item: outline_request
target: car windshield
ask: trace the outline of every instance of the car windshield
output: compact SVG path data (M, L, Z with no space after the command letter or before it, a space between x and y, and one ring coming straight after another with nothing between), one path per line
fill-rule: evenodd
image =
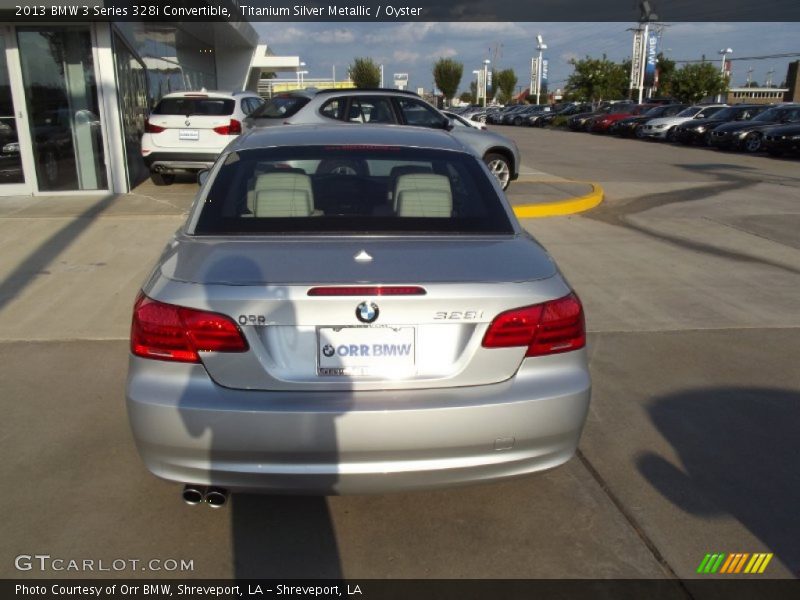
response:
M701 107L689 107L680 112L675 116L680 117L692 117L704 109Z
M642 116L653 117L657 117L663 115L666 111L666 107L662 106L657 106L651 108L645 112L644 112Z
M292 116L300 110L303 106L309 102L309 98L303 96L279 95L270 99L258 109L253 112L251 116L261 118L284 118Z
M715 119L724 120L733 120L742 112L742 108L731 107L720 110L714 116Z
M185 96L183 97L176 97L164 98L158 103L153 111L153 114L160 115L178 115L189 116L194 115L217 116L225 116L233 114L235 103L234 99Z
M336 145L269 148L236 151L227 156L212 183L194 229L194 235L329 233L372 234L376 233L411 234L429 233L512 234L513 226L489 175L477 158L467 153L389 146L342 146Z

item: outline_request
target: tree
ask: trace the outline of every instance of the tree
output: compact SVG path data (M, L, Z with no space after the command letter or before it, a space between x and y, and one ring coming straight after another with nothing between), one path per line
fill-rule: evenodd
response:
M565 88L570 97L597 102L604 100L621 99L628 95L630 68L626 70L625 65L612 62L604 56L600 59L594 59L587 56L585 59L569 61L573 68L573 73L569 76Z
M500 90L502 103L507 103L513 98L514 90L516 86L518 79L513 69L506 69L497 73L497 85Z
M657 56L658 86L658 96L668 96L672 95L672 84L675 73L676 67L675 61L669 59L664 56L663 53L659 53Z
M450 58L441 58L433 65L433 74L436 85L449 102L456 94L463 74L463 64Z
M726 79L713 64L704 62L686 64L674 73L671 86L671 94L683 102L696 103L706 97L723 94L727 91L728 83Z
M372 58L367 57L363 58L359 57L354 59L353 64L349 66L350 77L357 88L378 88L380 85L380 67L374 62Z
M462 103L470 104L474 104L475 102L474 96L473 93L469 92L464 92L460 94L459 99Z

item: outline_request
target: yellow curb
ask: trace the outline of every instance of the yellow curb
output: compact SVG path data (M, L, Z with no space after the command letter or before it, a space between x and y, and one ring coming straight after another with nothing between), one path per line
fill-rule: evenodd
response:
M597 183L585 182L592 188L591 192L585 195L552 202L532 204L518 204L513 206L514 212L518 218L537 218L553 216L561 216L583 212L592 208L600 204L604 198L604 192L601 186ZM571 181L567 183L584 183Z

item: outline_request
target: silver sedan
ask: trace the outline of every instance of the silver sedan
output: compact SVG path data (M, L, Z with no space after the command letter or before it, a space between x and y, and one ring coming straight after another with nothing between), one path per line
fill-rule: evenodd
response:
M342 494L432 488L519 476L560 465L574 456L591 398L582 303L543 248L520 227L498 183L481 160L446 132L402 126L353 127L333 125L254 130L233 142L206 175L188 219L167 246L136 301L132 321L127 406L135 442L147 468L159 477L184 484L184 500L221 506L231 489L277 493Z

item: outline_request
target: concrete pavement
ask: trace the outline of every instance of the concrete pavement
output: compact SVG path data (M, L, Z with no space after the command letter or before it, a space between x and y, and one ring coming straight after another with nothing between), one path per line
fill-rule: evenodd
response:
M581 215L523 222L551 252L586 304L595 395L578 457L560 469L510 482L435 492L326 499L238 496L223 511L182 505L177 487L154 479L141 466L128 432L123 400L130 308L137 289L197 189L190 183L163 188L144 186L135 197L32 199L0 203L0 438L12 452L0 465L7 505L15 507L0 524L0 577L30 576L13 569L16 554L40 552L68 558L181 558L195 561L190 577L304 576L387 577L692 577L705 552L776 552L768 576L795 577L800 570L797 506L800 480L788 457L795 456L800 383L796 370L800 247L794 223L799 213L796 163L690 149L558 132L503 128L518 139L528 169L557 177L601 181L608 197L602 206ZM155 577L175 574L149 571L115 575Z

